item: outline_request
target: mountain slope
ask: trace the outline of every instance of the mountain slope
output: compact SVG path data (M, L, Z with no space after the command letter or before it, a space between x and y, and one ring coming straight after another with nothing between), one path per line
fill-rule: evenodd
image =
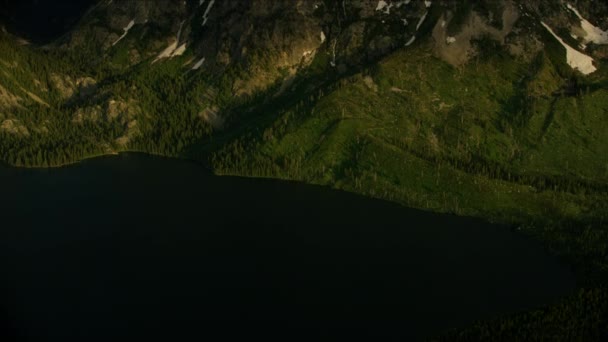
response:
M562 48L529 13L515 23L504 23L501 29L511 31L503 40L511 42L506 44L489 35L481 34L468 42L475 54L466 64L455 64L436 51L445 42L435 40L436 34L352 75L303 97L300 89L290 92L294 99L276 112L266 111L270 105L261 108L262 116L252 128L227 146L221 146L213 161L214 168L222 173L289 178L330 185L402 202L414 206L471 215L480 215L510 222L534 218L577 219L583 217L594 218L606 204L603 198L608 178L606 109L608 105L605 67L586 77L567 65ZM547 43L530 53L523 53L521 47L532 33L532 41ZM438 12L433 30L450 29L444 13ZM594 193L601 199L579 199L577 193ZM561 197L564 193L575 197L566 201ZM474 24L477 19L470 19L466 27ZM453 183L454 178L463 180L460 184ZM493 184L482 187L479 182Z
M58 166L95 155L128 151L138 151L200 160L219 174L283 178L330 186L429 210L476 216L512 225L546 242L548 248L575 266L584 284L595 288L608 280L608 233L605 222L608 209L608 40L608 5L595 1L433 1L319 0L189 1L106 0L95 3L72 30L46 47L27 45L16 36L2 32L0 55L0 159L17 166ZM599 304L586 313L576 309L584 301L599 303L606 292L592 290L564 304L579 316L571 329L575 337L587 336L607 320L595 318L592 329L581 323L606 314L606 307ZM531 327L547 340L555 336L544 319L556 313L548 308ZM506 330L505 338L529 336Z

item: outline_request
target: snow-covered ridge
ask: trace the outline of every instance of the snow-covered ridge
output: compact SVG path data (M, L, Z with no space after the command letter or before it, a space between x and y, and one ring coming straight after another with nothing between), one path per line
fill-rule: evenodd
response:
M124 38L125 38L128 33L133 26L135 25L135 21L133 20L131 20L127 26L123 28L124 32L112 45L113 46L117 44L119 42Z
M571 47L552 30L548 25L541 21L541 24L566 48L567 54L567 63L574 69L578 70L582 73L586 75L590 74L596 71L597 69L593 64L594 60L589 56L582 53Z
M571 10L581 21L581 28L586 32L586 36L582 37L586 43L592 42L599 45L602 44L608 44L608 31L604 31L590 23L589 21L584 18L576 8L569 4L567 4L567 8Z

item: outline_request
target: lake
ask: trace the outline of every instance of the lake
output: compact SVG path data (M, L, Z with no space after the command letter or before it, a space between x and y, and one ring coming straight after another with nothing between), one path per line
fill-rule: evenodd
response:
M478 220L408 209L396 204L320 187L281 181L216 176L192 162L134 154L123 154L86 161L60 169L21 169L0 167L2 227L0 231L0 265L3 275L0 302L3 341L107 341L119 336L181 340L194 335L199 340L255 340L259 337L279 340L366 339L383 341L423 339L471 323L552 303L573 291L576 282L571 271L546 254L540 244L505 227Z

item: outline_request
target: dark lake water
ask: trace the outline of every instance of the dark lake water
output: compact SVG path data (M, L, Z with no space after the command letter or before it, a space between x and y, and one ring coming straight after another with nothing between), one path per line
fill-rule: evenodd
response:
M2 216L0 235L0 267L2 274L0 305L3 341L111 341L114 337L135 336L139 340L164 337L169 341L194 340L295 340L348 340L365 338L380 341L421 339L483 319L551 303L574 289L574 278L569 270L545 254L540 245L507 229L478 220L424 212L329 189L286 182L213 176L206 170L189 162L132 154L89 160L66 168L47 170L0 168L0 205Z
M27 39L36 44L46 44L66 33L78 22L89 8L93 6L97 0L0 0L0 23L10 32L14 34Z

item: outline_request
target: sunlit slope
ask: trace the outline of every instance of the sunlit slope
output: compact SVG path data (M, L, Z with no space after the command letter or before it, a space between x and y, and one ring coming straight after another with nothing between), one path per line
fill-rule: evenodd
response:
M551 53L540 52L530 63L516 59L498 46L491 46L492 53L482 54L463 67L456 68L434 57L424 46L399 52L363 72L341 81L335 86L302 100L276 117L273 123L244 136L214 156L215 166L220 173L292 178L331 185L401 202L415 206L464 214L481 214L503 219L531 217L579 218L598 214L597 206L605 206L605 200L589 200L606 191L608 176L608 93L599 74L583 80L574 71L565 76L559 61L553 61Z

